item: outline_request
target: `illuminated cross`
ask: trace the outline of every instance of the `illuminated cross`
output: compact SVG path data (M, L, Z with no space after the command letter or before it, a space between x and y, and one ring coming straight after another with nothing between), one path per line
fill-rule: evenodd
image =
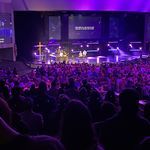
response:
M42 60L42 47L45 45L42 45L42 42L39 42L39 44L35 46L37 47L39 52L40 60Z

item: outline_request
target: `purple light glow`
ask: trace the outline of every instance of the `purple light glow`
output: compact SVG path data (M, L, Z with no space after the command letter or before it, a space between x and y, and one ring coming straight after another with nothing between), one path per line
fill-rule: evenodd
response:
M129 44L130 47L133 48L132 44Z
M18 0L13 0L12 3L15 10L44 10L42 11L47 10L51 11L54 10L82 10L107 11L128 11L145 12L150 12L150 0L110 0L76 0L72 1L66 0L35 0L24 0L24 4L22 1Z

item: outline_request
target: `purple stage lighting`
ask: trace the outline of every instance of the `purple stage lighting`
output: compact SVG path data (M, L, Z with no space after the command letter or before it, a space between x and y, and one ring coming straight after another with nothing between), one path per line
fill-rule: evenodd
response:
M133 48L132 44L129 44L130 47Z
M108 42L107 46L110 47L110 44Z
M56 10L71 10L80 11L84 10L93 11L126 11L143 12L149 12L150 10L150 1L148 0L108 0L86 0L86 2L82 0L76 0L72 1L66 0L35 0L27 0L21 1L17 0L13 0L13 4L14 10L25 10L26 7L23 6L28 6L28 9L31 10L37 11Z

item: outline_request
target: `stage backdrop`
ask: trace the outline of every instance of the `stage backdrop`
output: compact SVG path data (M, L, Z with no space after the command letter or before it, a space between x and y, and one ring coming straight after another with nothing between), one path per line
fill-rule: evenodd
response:
M114 13L110 12L88 12L90 11L84 12L80 12L76 11L74 12L66 11L65 13L60 11L56 12L52 12L26 11L14 11L15 25L15 32L16 40L18 51L18 55L27 59L31 60L33 52L33 46L40 41L47 44L49 40L52 40L65 43L79 41L93 41L98 40L101 45L106 43L109 41L121 41L123 46L122 47L126 48L124 45L128 46L129 41L143 41L144 37L144 23L145 13L129 13L119 12Z
M55 39L60 40L61 38L61 20L60 16L49 16L49 39Z
M13 6L15 10L38 10L43 11L64 10L86 10L103 11L127 11L146 12L150 12L150 0L12 0Z

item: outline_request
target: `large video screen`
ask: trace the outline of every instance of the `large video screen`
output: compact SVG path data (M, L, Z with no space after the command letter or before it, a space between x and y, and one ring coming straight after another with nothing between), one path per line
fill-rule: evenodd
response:
M49 39L55 39L60 40L61 38L61 21L60 16L49 16Z
M73 15L69 16L69 39L100 39L101 35L101 17L95 16L84 16L80 15L76 16Z
M11 14L7 13L0 13L0 44L11 44L12 42L12 35L13 37L12 29L12 25Z

